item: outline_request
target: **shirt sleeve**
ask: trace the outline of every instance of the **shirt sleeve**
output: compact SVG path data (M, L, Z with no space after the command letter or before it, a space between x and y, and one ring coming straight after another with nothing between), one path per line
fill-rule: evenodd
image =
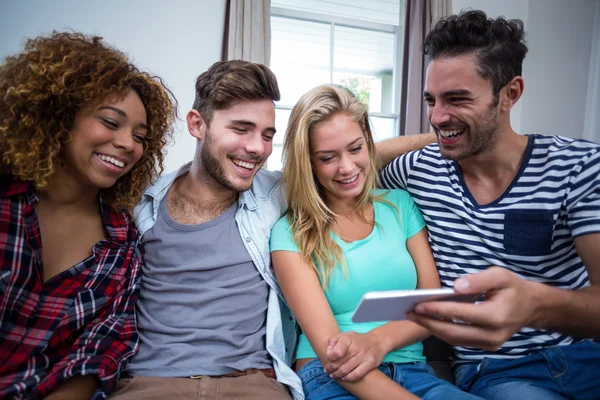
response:
M412 152L399 156L388 164L381 170L379 178L381 187L387 189L402 189L406 190L408 178L413 167L416 161L420 156L422 150Z
M68 355L55 364L39 387L39 391L43 393L52 390L70 378L77 375L92 375L97 377L99 386L91 399L106 399L109 394L115 390L121 367L136 352L138 345L138 336L136 327L135 312L136 303L139 296L139 277L143 260L141 246L138 242L135 258L129 266L133 271L128 280L115 295L112 302L106 305L96 318L88 324L74 340Z
M287 214L286 214L276 222L271 231L270 242L270 252L281 250L295 252L299 253L300 251L298 246L294 240Z
M423 229L426 225L421 212L408 192L401 190L394 190L395 194L395 203L399 210L403 229L407 239L409 239Z
M580 236L600 232L600 151L596 150L584 158L583 158L578 171L572 180L570 189L567 199L567 206L568 216L567 221L574 238Z

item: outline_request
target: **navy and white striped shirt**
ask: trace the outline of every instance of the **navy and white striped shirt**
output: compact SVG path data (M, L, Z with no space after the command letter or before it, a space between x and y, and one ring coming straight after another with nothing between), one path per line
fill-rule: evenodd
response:
M455 279L466 274L481 272L490 266L504 267L524 278L565 289L578 289L589 285L588 273L574 247L574 239L579 236L600 232L600 145L582 140L536 134L530 135L525 158L519 171L507 190L496 200L489 204L479 206L465 185L458 163L442 158L437 144L430 145L421 150L397 158L382 171L381 180L384 187L405 189L411 194L424 215L429 232L431 246L443 286L452 287ZM458 362L479 361L484 357L511 358L523 356L550 346L565 345L574 341L572 337L543 330L524 328L518 332L495 353L471 348L455 347Z

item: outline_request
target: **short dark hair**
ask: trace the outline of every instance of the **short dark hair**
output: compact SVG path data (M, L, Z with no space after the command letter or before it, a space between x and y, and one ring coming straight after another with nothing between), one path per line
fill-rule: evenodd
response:
M427 36L422 46L422 50L429 60L446 57L453 57L465 55L473 55L477 63L477 70L480 75L491 82L494 96L513 78L522 74L522 64L528 50L524 38L525 34L522 21L518 19L512 19L506 20L503 16L495 19L489 18L483 11L475 10L467 10L439 21Z
M265 65L238 60L216 62L196 79L196 95L193 108L201 114L206 123L210 124L215 111L225 109L242 101L266 99L277 101L281 98L276 78L272 71Z

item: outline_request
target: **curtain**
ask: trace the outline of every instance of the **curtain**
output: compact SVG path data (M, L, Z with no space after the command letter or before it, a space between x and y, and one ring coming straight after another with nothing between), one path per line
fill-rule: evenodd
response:
M223 54L222 56L223 60L229 60L238 59L268 65L270 61L271 35L270 34L270 0L228 0L226 15Z
M427 34L439 19L451 14L452 6L451 0L406 0L404 27L402 66L402 86L400 96L400 106L399 135L408 135L431 131L427 115L427 110L423 100L423 92L427 65L421 50L421 46Z

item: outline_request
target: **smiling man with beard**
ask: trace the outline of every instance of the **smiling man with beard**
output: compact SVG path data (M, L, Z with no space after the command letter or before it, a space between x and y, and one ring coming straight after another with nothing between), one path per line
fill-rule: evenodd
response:
M196 80L196 99L186 118L189 132L197 141L195 158L177 171L163 176L147 189L134 212L145 249L141 291L137 312L140 346L119 383L120 390L112 398L127 399L201 398L228 399L303 399L300 380L289 367L296 339L295 322L281 300L281 293L270 268L269 237L271 227L286 209L280 191L280 175L260 168L271 153L275 126L274 103L280 96L276 78L266 66L242 61L217 62Z
M523 92L522 63L527 51L522 22L518 20L490 19L482 11L467 11L440 21L424 41L423 50L429 59L424 95L430 121L438 137L438 143L397 158L382 171L382 182L388 188L404 188L411 194L425 217L436 262L443 285L465 293L485 293L485 300L477 304L431 302L420 304L408 318L427 328L435 335L455 345L457 386L486 399L600 399L600 343L600 221L600 145L558 136L520 135L511 128L510 111ZM395 146L384 144L379 146L381 153Z

